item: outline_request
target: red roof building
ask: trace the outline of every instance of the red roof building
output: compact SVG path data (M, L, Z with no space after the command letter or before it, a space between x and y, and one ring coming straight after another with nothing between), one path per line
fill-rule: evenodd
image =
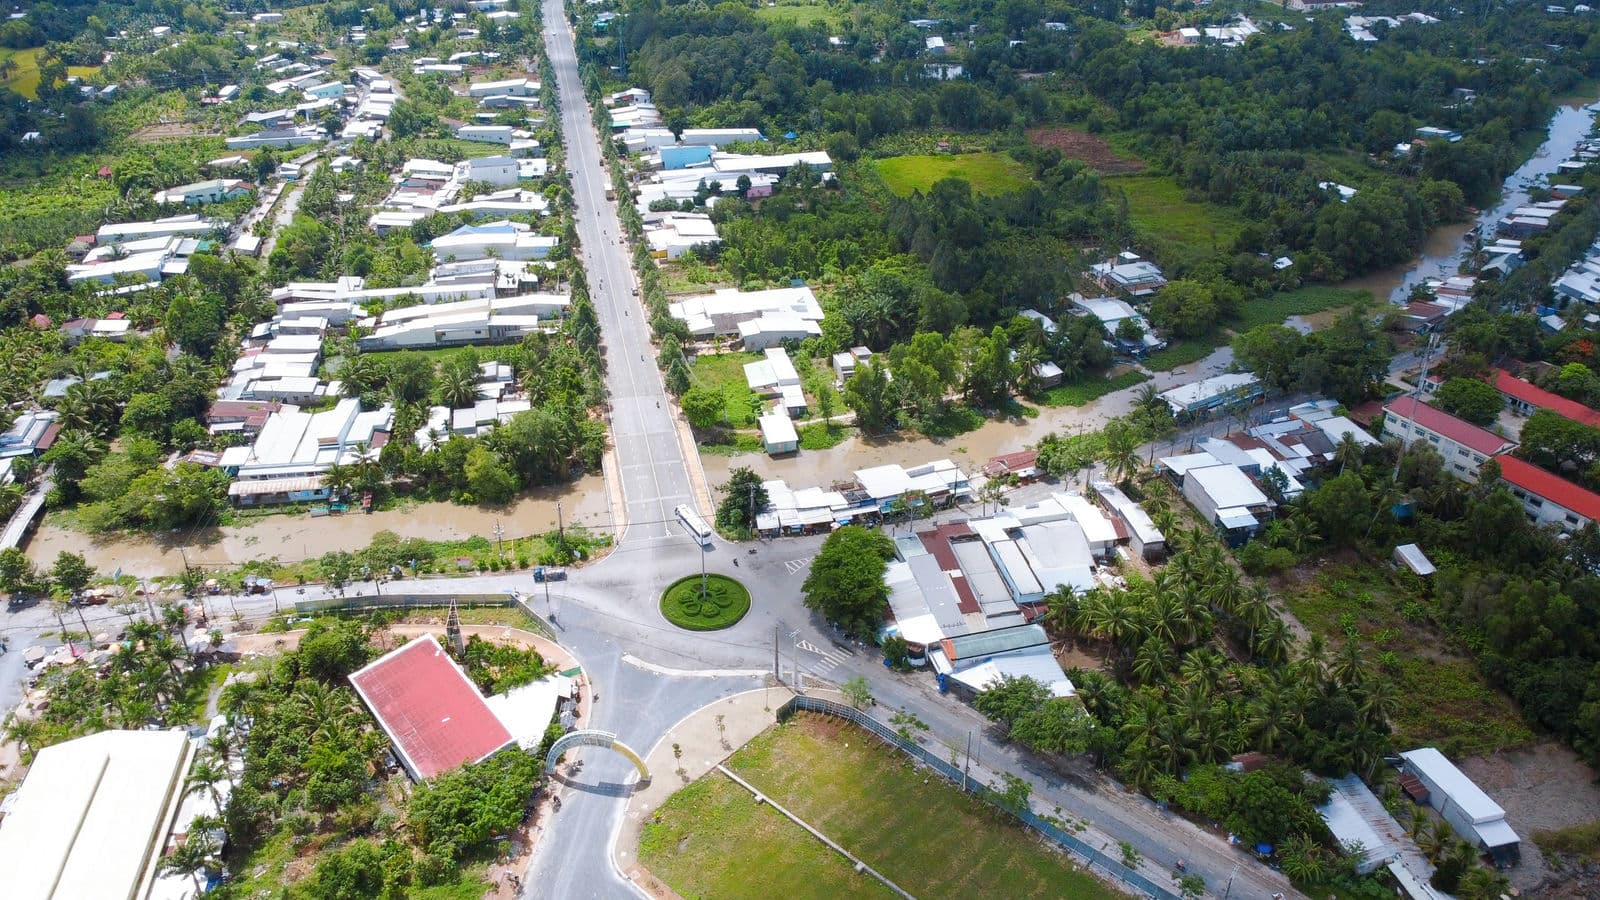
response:
M1534 521L1541 525L1554 525L1564 531L1576 531L1589 522L1600 520L1600 494L1595 493L1519 458L1505 455L1497 460L1501 467L1501 477Z
M983 473L991 478L1006 475L1014 475L1020 480L1030 480L1037 477L1037 450L1026 450L992 457L983 468Z
M425 781L460 765L478 762L515 743L505 725L496 717L478 690L432 635L425 635L385 655L350 676L351 683L391 741L398 759L414 781Z
M1460 478L1476 480L1478 471L1487 459L1510 450L1516 446L1514 441L1461 419L1408 395L1393 399L1384 405L1383 434L1397 439L1406 447L1417 441L1428 442L1441 455L1447 469Z
M1523 415L1530 415L1538 409L1549 409L1561 416L1600 429L1600 412L1574 401L1538 387L1514 376L1502 369L1495 369L1492 383L1500 393L1505 396L1512 409Z

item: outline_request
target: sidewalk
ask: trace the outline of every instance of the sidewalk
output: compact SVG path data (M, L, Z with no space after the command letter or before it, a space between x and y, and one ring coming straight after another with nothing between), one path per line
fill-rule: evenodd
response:
M629 798L612 850L617 868L644 891L653 897L676 897L674 892L637 863L637 852L644 824L673 793L713 770L737 749L776 723L776 710L794 696L789 689L780 685L737 694L702 707L672 727L646 755L646 765L651 774L651 782ZM674 756L674 744L682 750L681 758ZM721 715L723 730L719 733L717 717Z

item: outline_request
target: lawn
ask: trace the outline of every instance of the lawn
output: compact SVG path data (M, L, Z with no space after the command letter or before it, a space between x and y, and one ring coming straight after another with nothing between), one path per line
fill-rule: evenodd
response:
M868 734L839 720L803 715L763 733L733 755L727 767L917 897L1094 898L1119 896L1004 814L921 769ZM875 893L876 882L861 879L818 842L715 772L670 798L644 830L639 858L683 897L784 896L817 897L860 896ZM959 836L960 852L952 852L952 835Z
M1118 375L1108 378L1081 381L1059 385L1044 392L1039 401L1042 405L1050 407L1071 406L1084 406L1104 396L1136 385L1149 380L1149 376L1136 370L1131 369Z
M839 20L838 12L825 4L799 3L770 6L763 5L756 10L757 18L770 22L789 21L805 29L816 23L830 24Z
M975 193L997 195L1024 189L1031 178L1025 166L1006 154L989 152L954 155L898 156L876 161L875 166L886 186L897 195L907 196L916 191L927 192L937 181L949 177L966 178Z
M702 589L702 576L692 574L673 583L663 592L660 606L663 614L670 622L682 628L698 631L707 631L727 628L739 621L749 610L751 598L748 589L734 578L713 574L704 576Z
M755 804L749 792L715 771L675 793L657 813L654 822L644 825L639 858L650 871L684 897L751 898L784 897L788 898L895 897L875 879L855 872L848 862L768 806Z
M1121 190L1127 197L1131 222L1137 231L1157 246L1156 260L1163 265L1180 267L1187 262L1197 262L1231 246L1246 223L1241 214L1231 208L1187 199L1181 186L1170 176L1144 175L1102 177L1102 182L1111 188Z
M720 391L724 394L726 423L734 428L754 426L762 410L760 399L749 387L745 378L744 365L765 358L759 353L721 353L695 356L691 373L691 384Z

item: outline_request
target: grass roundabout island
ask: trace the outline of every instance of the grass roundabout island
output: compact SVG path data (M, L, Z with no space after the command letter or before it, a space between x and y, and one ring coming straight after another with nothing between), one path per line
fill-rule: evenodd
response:
M701 575L693 575L675 581L664 591L661 600L661 610L667 620L680 628L699 631L718 630L732 626L748 612L750 605L749 590L740 582L724 575L708 574L705 578L705 591L702 599Z

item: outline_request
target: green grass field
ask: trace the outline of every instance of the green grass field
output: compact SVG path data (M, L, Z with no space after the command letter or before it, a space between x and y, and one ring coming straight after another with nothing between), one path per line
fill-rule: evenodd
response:
M695 575L685 577L671 584L663 593L660 606L663 614L669 622L682 628L698 631L716 630L729 627L741 619L750 608L750 592L742 583L722 575L712 574L703 577Z
M975 193L997 195L1023 189L1029 181L1029 173L1025 166L1008 155L1000 153L983 152L954 155L900 156L877 160L875 166L886 186L897 195L908 196L915 191L927 192L937 181L950 176L967 179Z
M913 766L908 759L857 728L837 720L802 715L759 736L733 755L727 767L917 897L1098 898L1119 896L1002 813ZM684 897L852 897L884 894L876 882L858 875L837 855L720 774L714 772L671 797L644 829L639 859Z
M42 48L31 48L19 50L0 48L0 65L9 62L15 66L6 77L0 81L0 85L10 89L25 97L36 98L40 81L39 58Z
M1427 608L1414 598L1416 593L1384 567L1331 563L1323 567L1314 578L1279 593L1290 610L1313 632L1324 634L1335 648L1353 633L1379 668L1393 677L1400 702L1391 722L1400 745L1435 745L1451 756L1486 754L1528 743L1536 738L1507 696L1491 687L1470 661L1440 650L1441 640L1429 627L1419 624Z
M1052 407L1086 405L1101 397L1136 385L1148 380L1150 377L1139 371L1131 369L1114 377L1081 381L1064 384L1048 389L1039 400L1042 405Z
M1263 324L1283 324L1290 316L1309 316L1328 311L1370 303L1372 299L1370 291L1322 286L1311 286L1277 294L1262 300L1246 303L1239 318L1227 325L1238 334Z
M1217 329L1213 333L1197 338L1169 343L1168 348L1148 354L1143 361L1144 366L1152 371L1165 372L1202 360L1218 347L1227 342L1228 336L1223 330Z
M744 365L764 358L761 354L740 352L702 355L694 359L691 374L691 385L722 391L725 399L726 424L734 428L754 426L762 410L760 400L749 387L745 378Z
M769 22L790 21L803 28L819 22L829 24L842 20L838 11L824 4L799 3L797 4L782 4L775 6L762 6L755 11L758 18Z
M1126 194L1130 218L1135 229L1158 247L1157 261L1166 266L1203 259L1215 252L1230 247L1246 223L1238 212L1230 208L1186 199L1183 188L1170 176L1144 175L1102 177L1103 184Z

